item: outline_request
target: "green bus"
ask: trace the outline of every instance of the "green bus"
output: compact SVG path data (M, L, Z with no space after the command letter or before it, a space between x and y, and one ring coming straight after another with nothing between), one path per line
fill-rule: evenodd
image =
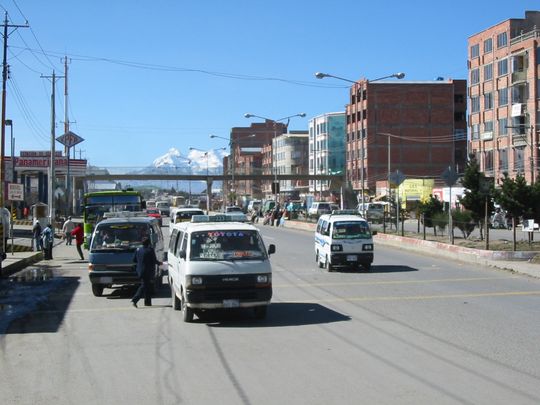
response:
M102 220L105 214L111 212L131 211L132 212L141 211L146 207L141 193L133 190L115 190L113 191L103 191L86 193L83 198L83 212L84 234L85 238L83 247L88 248L95 224Z

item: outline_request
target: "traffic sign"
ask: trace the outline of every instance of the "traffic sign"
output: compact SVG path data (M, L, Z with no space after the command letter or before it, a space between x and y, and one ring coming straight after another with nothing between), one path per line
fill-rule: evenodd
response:
M15 201L24 201L24 186L23 184L13 183L8 183L8 200Z
M459 176L453 167L449 166L442 174L441 176L445 182L445 183L448 187L452 187L456 182L459 177Z
M84 139L71 131L68 131L68 132L56 138L56 140L67 148L69 148L76 145L81 142L85 140Z
M397 186L398 186L403 183L403 182L406 178L406 177L403 173L398 170L396 170L396 172L390 174L389 177L389 181L393 184Z

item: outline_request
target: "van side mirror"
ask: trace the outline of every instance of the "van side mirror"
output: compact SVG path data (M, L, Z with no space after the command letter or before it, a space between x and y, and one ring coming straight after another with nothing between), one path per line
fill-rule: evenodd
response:
M181 250L179 253L179 257L182 259L186 259L186 252L185 250Z
M161 261L166 262L167 262L168 256L168 252L164 252L163 256L163 260Z
M274 244L270 244L268 247L268 255L274 254L276 251L276 246Z
M373 231L372 232L373 237L374 236L377 235L378 232L375 230Z

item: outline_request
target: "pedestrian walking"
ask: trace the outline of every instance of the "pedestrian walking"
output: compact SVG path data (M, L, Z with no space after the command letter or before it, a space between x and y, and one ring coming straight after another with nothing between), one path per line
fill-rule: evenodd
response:
M84 242L84 231L81 223L77 223L75 227L71 232L70 236L75 237L77 251L79 255L81 260L84 260L84 256L82 250L82 246Z
M39 220L36 220L34 225L32 229L32 234L33 238L32 239L33 249L36 251L41 251L42 249L41 236L42 228L39 222Z
M156 265L163 265L157 258L154 250L150 243L149 238L143 238L143 246L136 250L133 260L136 264L136 268L137 274L141 281L141 284L131 301L133 306L137 308L137 303L144 294L144 302L145 306L151 306L152 285L152 281L154 278Z
M75 224L72 220L72 216L68 216L68 218L64 223L62 229L62 233L65 240L65 244L68 245L72 245L72 237L71 233L74 229L75 228Z
M49 260L53 259L52 254L54 237L52 229L51 224L47 224L45 228L41 233L41 241L44 254L44 258L45 260Z

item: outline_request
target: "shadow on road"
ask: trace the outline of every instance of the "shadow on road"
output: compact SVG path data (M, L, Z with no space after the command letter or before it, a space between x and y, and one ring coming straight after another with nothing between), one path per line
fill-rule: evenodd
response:
M63 277L53 276L48 271L40 272L32 269L27 273L31 275L24 274L18 279L12 279L3 292L1 301L6 301L4 305L0 304L0 333L12 334L35 333L56 333L62 323L67 310L80 283L78 277ZM37 278L30 278L37 273Z
M392 273L407 272L418 271L418 269L412 267L401 265L372 265L370 270L367 271L362 268L359 270L353 267L337 267L333 269L333 272L344 273Z
M291 303L282 302L278 303L273 303L269 306L266 319L262 320L255 320L252 310L248 309L228 310L218 310L206 312L201 314L201 318L196 318L194 322L206 323L211 327L277 327L311 325L331 323L336 322L349 321L350 317L339 313L317 303Z

